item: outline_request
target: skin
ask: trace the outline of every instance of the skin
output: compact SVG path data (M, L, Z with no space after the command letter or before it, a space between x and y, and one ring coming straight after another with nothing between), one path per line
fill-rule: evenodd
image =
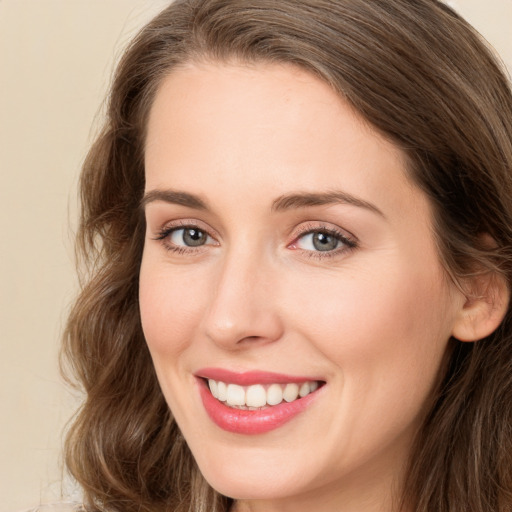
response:
M393 499L398 493L413 438L445 358L448 340L458 325L465 298L446 277L433 240L430 202L408 178L404 154L369 126L324 83L304 71L287 65L196 63L175 70L162 82L149 117L146 153L147 232L140 276L140 305L143 328L163 393L205 478L218 491L236 499L236 511L312 511L367 512L396 510ZM200 400L194 372L209 365L236 371L261 370L309 377L327 382L314 402L294 419L272 432L251 436L224 432L209 419ZM286 194L323 193L336 190L359 200L361 204L338 202L273 210L272 204ZM305 231L333 230L348 238L356 247L340 242L333 251L318 251ZM208 207L204 209L150 198L153 191L170 189L198 196ZM194 225L207 235L204 245L189 247L183 240L182 225ZM176 229L161 240L162 231Z

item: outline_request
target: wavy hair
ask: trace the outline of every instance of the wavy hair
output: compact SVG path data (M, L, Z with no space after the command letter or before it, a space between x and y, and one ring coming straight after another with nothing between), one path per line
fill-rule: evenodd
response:
M141 328L138 304L138 283L145 225L140 205L144 187L144 143L148 112L162 79L178 66L197 60L292 63L326 82L357 110L362 117L406 153L410 176L431 200L439 254L449 275L456 282L476 272L497 272L512 288L512 97L505 73L476 31L442 2L428 0L177 0L142 29L120 60L111 89L104 126L83 164L80 186L82 208L76 248L85 270L80 294L70 314L62 352L65 369L86 397L68 432L65 449L67 467L84 489L87 507L93 511L138 512L227 512L232 500L217 493L204 481L161 393ZM510 309L500 327L486 339L472 344L451 340L451 358L411 454L403 500L417 512L510 512L512 501L512 317ZM492 248L483 243L482 233L495 240Z

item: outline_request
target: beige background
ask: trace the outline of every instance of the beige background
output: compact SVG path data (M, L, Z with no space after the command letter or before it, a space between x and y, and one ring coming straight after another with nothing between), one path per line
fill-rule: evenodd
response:
M0 327L0 512L12 512L41 503L58 500L61 492L60 447L61 432L76 401L64 388L57 371L57 351L63 322L75 288L72 251L72 227L75 216L75 189L79 167L98 122L99 108L110 78L113 63L133 33L167 2L163 0L0 0ZM453 4L490 40L512 70L512 0L456 0ZM72 487L66 484L66 492L72 492Z

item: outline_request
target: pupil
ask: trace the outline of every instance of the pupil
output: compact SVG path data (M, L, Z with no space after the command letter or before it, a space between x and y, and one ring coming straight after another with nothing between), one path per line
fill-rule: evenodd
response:
M334 236L323 233L315 233L313 236L313 245L317 251L327 251L336 249L338 241Z
M183 236L183 240L186 245L191 246L199 246L204 244L206 240L206 234L202 231L195 229L185 229Z

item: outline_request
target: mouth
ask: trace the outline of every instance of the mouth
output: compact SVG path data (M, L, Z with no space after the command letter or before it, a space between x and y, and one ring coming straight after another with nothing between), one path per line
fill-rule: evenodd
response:
M277 383L267 384L256 384L248 386L242 386L237 384L208 379L207 383L212 396L229 407L244 410L258 410L278 405L284 402L289 403L293 402L310 394L317 390L323 383L319 381L308 381L301 383L293 383L281 384Z
M199 385L199 392L206 411L213 422L224 430L229 432L241 434L261 434L277 428L291 420L313 403L325 385L325 381L300 377L293 377L265 372L255 372L235 373L218 369L202 370L196 374Z

